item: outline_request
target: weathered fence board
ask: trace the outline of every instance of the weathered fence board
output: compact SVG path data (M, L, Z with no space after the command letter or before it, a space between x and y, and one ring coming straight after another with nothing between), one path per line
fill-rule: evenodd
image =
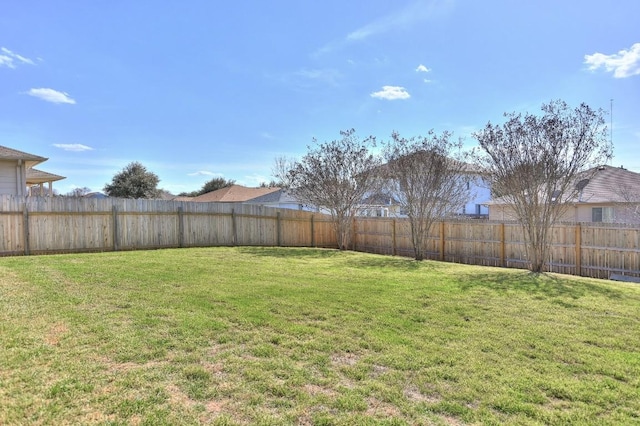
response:
M316 213L243 204L180 202L156 200L103 199L27 197L0 196L0 255L7 255L147 249L175 247L226 246L279 246L336 247L336 240L330 216ZM547 270L561 273L606 278L613 274L640 278L640 227L629 225L581 223L562 223L551 228L552 244ZM427 235L427 258L462 263L525 269L527 263L523 232L519 224L471 220L436 222ZM409 224L405 219L383 218L357 218L352 231L352 249L387 255L413 256Z
M621 224L562 223L551 228L552 244L547 267L547 271L601 278L606 278L613 273L640 277L640 227ZM437 222L429 232L427 246L429 259L488 266L500 266L512 268L527 268L526 250L522 228L518 223L505 223L471 220ZM398 219L375 218L357 218L356 250L368 252L413 256L408 222Z

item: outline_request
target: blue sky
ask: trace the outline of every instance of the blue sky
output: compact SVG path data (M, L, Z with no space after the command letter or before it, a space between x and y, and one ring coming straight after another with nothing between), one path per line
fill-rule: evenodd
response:
M640 172L640 0L595 1L429 0L366 1L309 0L169 1L133 0L4 0L0 17L0 144L50 158L40 169L68 177L53 187L63 194L81 186L100 191L126 164L137 160L160 177L160 187L175 193L199 189L205 181L221 176L252 187L270 179L275 157L300 157L314 137L321 141L338 139L340 130L355 128L359 136L388 140L394 129L404 136L423 135L430 129L451 131L470 147L476 144L470 134L488 122L501 123L504 111L538 112L541 104L559 98L576 107L581 101L609 112L613 98L613 136L615 157L612 164Z

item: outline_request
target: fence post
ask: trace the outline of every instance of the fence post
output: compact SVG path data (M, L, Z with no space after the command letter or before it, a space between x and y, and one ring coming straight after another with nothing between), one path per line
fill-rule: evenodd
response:
M395 256L397 255L397 249L396 230L396 219L393 219L392 222L392 255Z
M352 249L353 251L357 251L357 227L356 218L354 215L352 225L352 238L351 236L352 242Z
M576 268L576 275L580 276L582 275L581 256L581 224L578 222L575 229L575 246Z
M117 209L115 205L112 208L112 228L113 236L112 234L113 242L113 250L118 252L119 248L118 235L118 228Z
M276 232L277 246L281 246L282 245L281 238L281 214L282 213L278 212L276 214Z
M314 216L312 213L310 221L311 235L311 247L315 248L315 237Z
M24 205L23 212L23 228L24 248L24 252L25 256L30 254L30 250L29 235L30 237L29 228L29 215L28 210L26 202Z
M184 215L183 208L184 207L180 206L177 211L178 215L178 244L180 248L184 247Z
M499 229L500 231L500 266L505 268L505 226L504 222L502 222Z
M445 259L445 223L443 220L440 224L440 245L439 249L440 253L440 261L444 261Z
M237 233L237 229L236 216L235 209L232 209L232 246L236 246L238 242Z

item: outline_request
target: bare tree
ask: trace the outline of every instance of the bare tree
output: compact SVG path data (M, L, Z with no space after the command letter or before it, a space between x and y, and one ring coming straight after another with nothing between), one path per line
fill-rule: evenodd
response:
M471 179L471 166L463 161L461 141L453 141L450 133L444 132L440 136L431 131L426 137L402 138L396 131L392 135L392 142L385 147L384 156L387 163L385 169L385 179L389 192L393 194L408 217L415 259L423 260L427 250L428 235L435 221L439 220L461 209L470 197L469 183Z
M49 196L49 195L56 196L60 195L58 191L55 188L51 191L48 187L43 184L45 183L41 183L36 185L29 187L29 192L34 195L38 195Z
M291 158L284 156L280 156L275 158L274 163L272 167L272 172L273 182L276 182L276 186L283 188L289 187L290 185L286 180L288 179L288 175L289 171L293 168L296 162L296 158Z
M82 197L90 193L91 189L87 187L79 187L75 188L66 194L65 195L69 197Z
M356 136L355 131L351 130L341 131L341 139L320 143L313 139L315 147L308 147L309 152L298 161L281 158L276 160L274 171L275 177L282 182L287 190L302 202L330 212L339 248L347 249L350 243L350 236L357 205L361 203L364 196L374 191L378 181L376 174L381 161L369 150L375 143L375 138L369 137L362 141Z
M542 115L505 113L507 121L502 125L487 124L485 128L473 135L479 142L484 155L477 158L478 165L485 169L494 194L500 197L502 202L512 207L525 235L526 250L530 271L542 272L549 254L551 226L560 220L579 190L576 181L580 178L589 178L585 174L589 169L596 170L595 166L602 164L612 156L612 148L606 137L607 131L602 110L595 111L585 104L572 109L565 102L557 100L541 106Z
M617 194L621 201L618 204L619 208L622 212L622 220L631 223L636 223L640 222L640 188L627 184L623 184L616 188L612 188L612 193Z

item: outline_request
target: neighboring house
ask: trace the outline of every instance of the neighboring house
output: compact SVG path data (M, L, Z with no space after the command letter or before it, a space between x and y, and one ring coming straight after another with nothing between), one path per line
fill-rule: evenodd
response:
M239 203L261 205L268 207L310 211L316 211L316 209L311 208L301 203L295 198L284 190L278 187L259 187L255 188L238 185L234 185L206 193L196 197L177 197L173 199L177 201L204 202L233 203Z
M181 201L205 202L238 203L242 203L266 194L280 190L277 188L252 188L239 185L233 185L213 191L194 197L178 197L174 200Z
M575 198L568 201L570 205L561 221L577 222L629 223L633 224L640 223L640 173L632 172L621 167L601 166L587 173L591 178L578 179L575 187L577 194ZM489 219L494 220L516 220L512 207L498 198L487 203L489 210Z
M85 198L101 199L108 198L108 196L101 192L91 192L84 195L82 196Z
M481 172L474 166L471 165L468 167L470 178L468 186L470 197L460 213L462 215L477 218L483 218L485 219L489 217L489 210L486 204L487 200L491 200L491 193L490 184L484 180Z
M254 204L263 205L269 207L308 211L319 211L315 208L304 204L286 191L280 188L276 188L277 190L257 197L245 202L248 204Z
M35 169L33 167L47 160L47 158L27 153L6 147L0 145L0 195L36 196L53 195L53 189L52 185L54 181L65 179L65 177ZM45 191L45 184L48 184L48 189Z
M393 197L394 196L383 192L379 192L369 196L362 200L361 204L357 208L356 216L367 217L399 217L403 216L401 210L398 200Z
M467 185L469 192L469 197L466 203L459 211L455 212L456 215L469 217L486 219L489 215L489 210L487 206L487 201L491 199L491 191L488 183L483 179L481 171L475 166L471 164L464 164L466 178L469 178ZM379 217L398 217L403 218L407 217L395 195L382 192L366 197L358 208L358 216ZM385 173L383 164L381 174Z

